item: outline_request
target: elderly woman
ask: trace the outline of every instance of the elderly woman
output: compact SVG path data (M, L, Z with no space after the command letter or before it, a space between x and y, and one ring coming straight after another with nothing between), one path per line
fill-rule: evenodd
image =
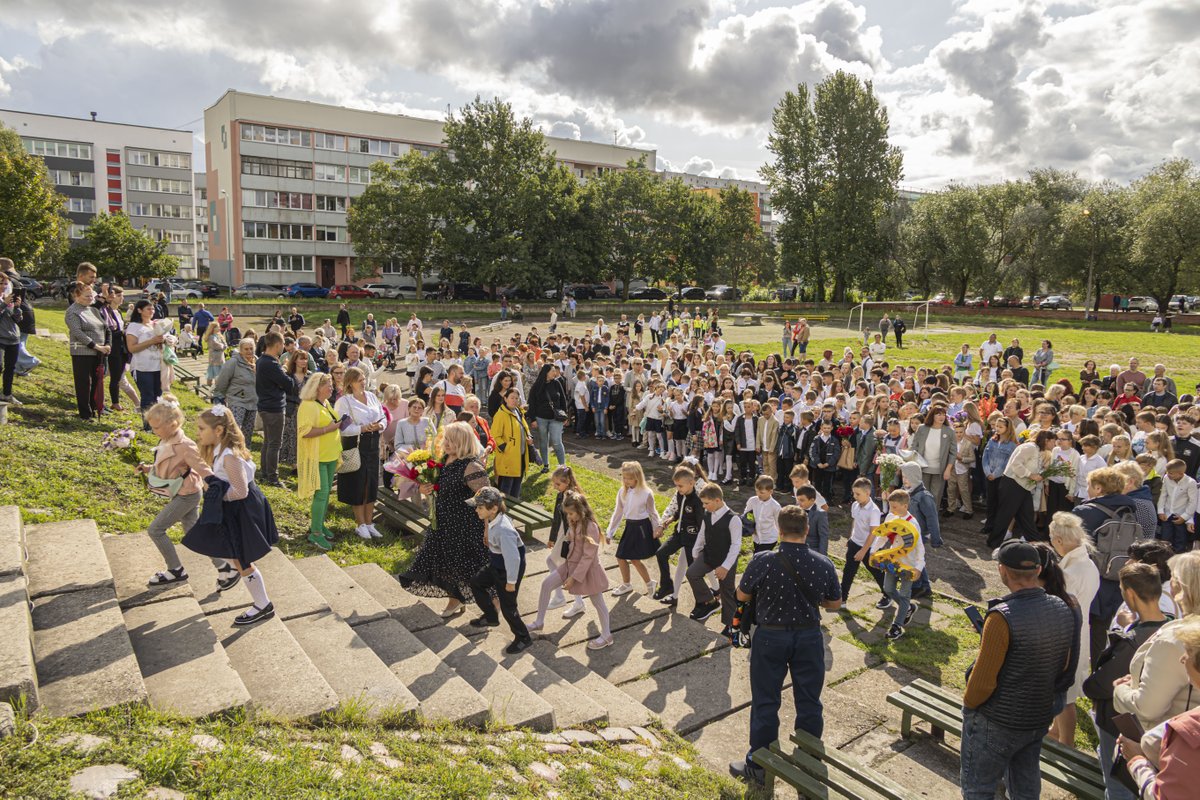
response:
M1098 570L1091 558L1092 547L1079 516L1066 512L1054 514L1049 527L1051 545L1060 558L1059 565L1065 577L1066 590L1084 611L1090 608L1098 590L1100 578ZM1056 717L1050 729L1050 736L1069 746L1073 746L1076 726L1076 702L1082 695L1082 686L1089 673L1090 638L1088 624L1080 625L1080 653L1075 680L1066 695L1066 706Z
M344 424L342 428L342 450L358 449L359 464L357 471L340 473L338 481L338 500L352 507L355 518L357 535L363 539L382 538L383 534L373 526L373 514L379 486L380 454L380 433L386 425L386 416L377 397L367 390L365 373L357 368L347 366L343 383L343 393L335 405L335 410Z
M1200 704L1184 667L1185 645L1176 634L1189 622L1194 625L1200 618L1200 551L1191 551L1173 557L1169 563L1172 574L1172 591L1184 618L1165 624L1138 649L1131 662L1129 675L1114 684L1113 705L1116 713L1134 713L1144 731L1151 731L1163 723ZM1143 736L1143 747L1149 743Z
M332 378L326 373L316 373L308 377L299 393L300 404L296 414L297 448L297 493L302 500L311 497L310 530L308 540L322 550L330 550L334 535L325 524L329 500L337 467L341 459L341 447L339 435L339 416L330 403L333 390Z
M104 364L111 348L108 329L98 310L93 307L96 296L91 284L77 282L72 284L68 292L72 303L66 312L65 319L69 334L69 351L71 356L78 415L83 420L97 419L104 406Z
M248 337L239 342L237 352L224 364L213 388L213 400L222 402L229 408L245 438L248 448L254 430L257 405L255 341Z
M478 437L468 424L455 422L445 427L440 436L445 465L438 479L439 488L435 496L436 526L425 538L408 572L397 577L402 586L412 593L424 597L449 597L441 616L448 619L462 613L471 595L470 580L489 562L488 551L484 543L484 524L465 502L488 482ZM432 485L422 484L421 494L433 494Z
M1168 800L1195 796L1200 758L1200 705L1171 718L1147 732L1136 742L1123 736L1120 739L1121 752L1127 760L1129 771L1138 787L1142 800ZM1182 652L1179 660L1187 678L1190 692L1194 689L1200 694L1200 620L1191 619L1177 625L1172 634Z

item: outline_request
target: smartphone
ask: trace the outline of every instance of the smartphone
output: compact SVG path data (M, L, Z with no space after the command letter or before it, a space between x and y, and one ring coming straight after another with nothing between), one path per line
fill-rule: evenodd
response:
M972 606L967 606L964 610L965 615L972 623L977 633L982 633L984 625L984 618L978 607Z
M344 430L352 423L351 419L349 415L344 414L339 421L339 429Z
M1136 716L1128 713L1121 713L1113 716L1112 721L1114 725L1121 734L1134 741L1139 741L1144 733L1144 732Z

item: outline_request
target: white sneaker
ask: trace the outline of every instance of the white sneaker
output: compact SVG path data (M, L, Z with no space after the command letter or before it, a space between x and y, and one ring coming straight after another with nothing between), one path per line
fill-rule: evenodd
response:
M372 538L380 539L383 538L383 534L376 528L374 524L370 524L366 526Z
M628 583L622 583L613 589L611 593L614 597L626 595L632 592L632 586Z
M548 605L548 609L556 609L565 605L566 605L567 601L561 590L557 590L552 596Z
M646 596L651 597L653 596L657 588L657 581L651 580L646 583L645 593Z
M373 539L369 529L364 525L360 525L356 527L355 531L358 536L363 539L368 540Z
M580 615L584 613L585 609L584 603L580 600L576 600L568 609L563 612L563 617L569 619Z

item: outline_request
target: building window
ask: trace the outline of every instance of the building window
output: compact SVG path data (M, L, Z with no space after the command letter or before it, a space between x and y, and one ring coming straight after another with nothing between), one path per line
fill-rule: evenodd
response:
M347 212L348 202L348 198L342 196L324 195L316 195L316 210L321 211L343 213Z
M399 142L361 138L351 138L350 147L351 152L393 157L397 157L403 153L405 146Z
M188 194L192 190L189 181L171 179L153 178L142 176L129 176L129 190L140 191L177 194Z
M394 260L390 260L382 264L382 274L406 274L402 264Z
M311 270L311 257L302 255L248 254L244 256L245 269L255 271L297 271L306 272Z
M284 145L310 147L312 140L311 131L250 124L241 124L241 140L261 142Z
M346 178L346 167L341 165L337 165L318 163L313 164L313 173L315 180L326 181L345 182Z
M350 183L359 184L369 184L371 180L371 172L369 168L365 167L356 167L352 166L347 169L348 179Z
M282 192L274 191L251 190L245 189L243 193L243 206L250 207L291 209L302 210L312 210L312 195L307 193Z
M293 161L249 156L242 156L242 173L249 175L310 180L313 176L313 165L308 162Z
M328 150L345 151L345 137L341 135L318 132L313 132L312 139L314 148Z
M192 215L192 206L138 202L130 202L128 215L133 216L178 219L189 219Z
M264 239L313 241L313 226L309 225L256 222L243 222L243 234L245 238Z
M92 145L52 140L28 138L23 137L22 142L27 152L39 156L49 156L92 160Z
M88 228L88 225L72 224L69 227L69 238L74 240L83 239Z
M126 155L126 163L132 165L152 166L177 169L191 169L191 156L186 154L154 151L136 150L130 149Z
M94 173L90 172L73 171L65 170L50 170L49 172L51 179L55 185L60 186L93 187L95 184L94 177Z
M315 228L315 240L319 242L346 242L347 238L346 227L316 225Z
M90 214L95 213L95 201L91 198L67 198L65 203L66 211L74 213L86 213Z
M189 231L169 230L150 228L145 229L155 241L164 241L173 244L192 244L193 240L193 234Z

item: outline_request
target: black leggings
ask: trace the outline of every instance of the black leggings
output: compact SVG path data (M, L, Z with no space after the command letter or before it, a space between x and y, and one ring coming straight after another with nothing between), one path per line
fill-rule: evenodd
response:
M103 408L104 393L103 388L102 355L72 355L72 365L78 414L84 421L98 415Z
M16 364L19 354L19 343L0 345L0 353L3 357L2 388L0 395L8 396L12 394L12 390Z
M1037 530L1032 500L1032 493L1007 476L1002 476L999 481L996 512L993 521L993 527L987 541L989 547L998 547L1002 542L1010 523L1013 523L1013 537L1024 537L1028 540L1036 540L1040 538Z

